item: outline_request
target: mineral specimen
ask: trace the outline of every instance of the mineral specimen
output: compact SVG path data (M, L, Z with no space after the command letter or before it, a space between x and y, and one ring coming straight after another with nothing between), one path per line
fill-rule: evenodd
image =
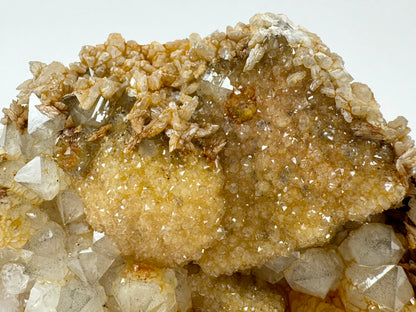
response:
M0 304L7 311L188 311L380 311L411 311L416 281L416 258L415 195L416 152L404 117L386 123L370 89L352 78L344 69L342 59L323 44L317 36L295 25L284 16L267 13L254 16L247 25L240 23L204 38L194 33L187 39L161 44L155 42L145 45L125 40L118 34L111 34L104 44L83 47L79 62L69 64L31 62L30 67L34 77L20 85L18 98L6 109L1 139L0 202Z

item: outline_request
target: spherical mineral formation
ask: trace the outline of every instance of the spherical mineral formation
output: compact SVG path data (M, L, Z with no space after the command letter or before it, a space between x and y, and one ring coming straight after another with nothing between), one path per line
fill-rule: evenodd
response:
M176 159L170 155L162 140L149 140L141 144L137 152L130 155L124 154L120 147L111 142L104 144L102 153L93 161L92 170L80 186L81 193L87 208L88 221L94 228L107 233L118 245L124 254L134 254L138 257L163 266L172 266L200 258L204 248L208 247L222 235L222 226L220 221L224 212L224 206L221 194L222 180L221 173L211 170L204 158L192 156Z
M337 227L349 220L362 221L371 214L383 211L403 199L407 188L407 176L415 165L412 143L409 138L405 120L401 118L389 123L384 120L371 91L366 85L352 81L352 77L344 70L341 58L332 52L314 35L296 27L284 15L255 15L248 25L240 24L224 33L217 32L203 39L194 34L189 39L163 44L140 45L113 33L104 45L84 48L80 53L83 68L93 70L80 75L72 93L64 96L63 102L68 105L73 132L61 137L61 152L57 157L68 170L82 167L76 179L89 223L97 230L105 232L116 241L122 253L136 256L139 260L170 266L196 261L210 275L228 274L262 264L279 256L288 256L296 249L329 242Z

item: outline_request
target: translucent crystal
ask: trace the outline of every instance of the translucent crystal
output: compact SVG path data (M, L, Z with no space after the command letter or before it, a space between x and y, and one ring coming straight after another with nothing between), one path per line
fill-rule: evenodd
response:
M3 129L0 139L0 147L9 157L9 159L13 159L17 158L21 156L21 151L19 143L20 142L19 135L18 131L15 124L9 120L8 121L7 125L4 126Z
M35 131L42 125L48 121L50 120L50 118L39 111L39 110L36 106L42 104L39 98L33 93L30 95L29 102L28 123L28 133L31 134Z
M260 268L254 269L253 273L258 277L270 283L276 283L283 278L283 273L295 260L299 259L300 255L299 251L294 253L288 257L278 257L274 259L267 262L262 266Z
M50 280L59 280L65 277L68 270L67 265L67 254L65 248L65 233L61 227L55 222L49 222L40 230L34 234L24 247L24 249L32 251L34 253L28 264L28 271L35 276L44 278Z
M15 177L15 181L20 183L33 191L44 199L49 200L53 199L58 193L61 187L65 184L64 179L64 174L54 161L42 156L36 156L17 172Z
M46 281L37 281L31 290L30 294L29 299L26 306L25 312L56 312L56 308L58 304L60 296L61 287L59 284Z
M4 249L0 249L0 267L10 262L22 264L27 264L31 258L33 254L34 253L28 250L22 249L2 248Z
M341 278L344 265L340 257L333 249L311 248L302 253L299 260L297 260L285 271L284 276L292 289L314 296L324 298L330 290L335 290Z
M353 263L347 268L345 273L346 279L342 284L343 294L342 299L345 306L349 309L354 311L358 308L364 310L370 310L376 308L380 311L390 311L397 312L402 311L404 305L408 303L414 294L413 289L402 267L395 265L369 266L365 266Z
M23 265L15 263L9 263L4 265L1 271L1 278L5 289L8 293L16 295L24 292L25 291L29 281L29 275L25 274L25 268Z
M376 223L363 224L359 229L358 229L350 233L349 237L346 238L339 247L339 249L344 259L348 261L353 260L359 264L364 265L376 266L380 265L395 264L400 260L405 250L402 245L399 239L393 230L392 227L384 224Z
M82 282L76 279L71 279L63 288L62 286L61 295L57 309L57 311L68 312L99 312L103 311L103 307L106 298L104 290L102 286L96 285L93 286Z
M52 156L59 131L64 128L66 118L62 115L58 116L41 123L31 130L32 132L26 131L19 137L20 147L23 155L27 158L32 158L39 155L47 155ZM38 110L35 107L34 110ZM30 117L30 111L29 114Z
M119 251L109 239L108 237L103 237L94 243L92 247L85 249L79 251L76 255L72 255L73 257L68 264L69 268L83 281L93 284L103 276L119 254Z
M83 214L83 205L77 193L69 189L68 189L59 193L56 199L57 206L59 210L62 220L63 224L65 225L80 218Z
M24 247L24 249L32 251L34 254L38 255L47 256L59 253L65 251L65 243L64 245L66 235L64 231L61 226L54 222L49 222L40 230L34 234Z
M175 289L177 305L178 307L178 311L183 312L190 311L192 307L191 293L191 289L189 285L188 276L188 271L182 268L179 268L175 270L175 274L177 281L176 289Z
M177 306L175 296L176 278L173 270L169 269L160 269L142 264L134 264L126 268L113 283L113 287L114 295L122 311L137 312L171 312L176 311Z
M233 88L230 82L229 78L222 75L218 75L215 71L207 71L202 78L201 83L200 89L198 91L202 96L210 98L218 102L224 101L230 94Z
M69 95L64 97L63 100L69 107L70 114L75 124L80 124L97 127L103 125L108 119L109 107L109 101L104 98L97 93L89 95L83 102L81 95ZM92 108L86 109L82 107L91 107ZM86 104L86 102L91 102L91 104Z
M22 310L18 299L16 295L13 295L7 292L2 283L0 281L0 310L3 312L21 312Z

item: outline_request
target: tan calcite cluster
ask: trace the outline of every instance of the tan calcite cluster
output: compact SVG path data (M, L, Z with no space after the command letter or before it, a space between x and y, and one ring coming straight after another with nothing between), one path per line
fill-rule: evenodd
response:
M20 94L6 111L7 121L27 136L29 96L34 93L43 103L37 108L52 119L58 115L66 117L65 128L60 130L54 154L46 156L57 162L72 178L72 187L81 196L86 219L94 231L103 232L115 242L122 255L141 268L159 266L171 274L169 301L175 302L174 288L190 283L193 311L284 311L289 307L293 311L344 311L337 294L321 299L290 290L287 284L271 285L250 275L251 269L260 267L269 260L290 255L294 251L328 244L346 221L364 222L372 215L389 209L409 194L409 179L416 171L416 154L405 119L400 117L387 124L371 91L366 85L356 82L344 69L342 59L326 47L317 36L297 27L283 15L264 14L254 16L248 25L240 23L224 32L216 32L204 39L193 33L188 39L162 44L156 42L146 45L124 40L119 34L111 34L104 44L84 47L80 53L81 62L71 64L68 68L56 61L48 65L37 62L30 63L34 77L19 86ZM39 206L41 200L8 177L4 196L0 192L0 247L21 247L38 228L26 222L32 205ZM108 291L119 306L132 306L128 298L151 279L125 275ZM181 281L178 272L188 276ZM70 232L80 230L68 226Z

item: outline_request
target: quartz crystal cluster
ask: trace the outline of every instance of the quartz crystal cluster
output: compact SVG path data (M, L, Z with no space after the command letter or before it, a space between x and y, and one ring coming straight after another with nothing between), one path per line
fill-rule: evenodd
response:
M295 25L284 16L267 13L255 15L247 25L242 23L204 38L194 33L184 40L142 45L112 33L104 44L81 48L80 61L71 64L30 62L33 77L17 87L20 92L5 113L0 144L0 311L114 312L239 311L416 311L414 292L416 285L416 150L403 116L386 123L369 87L354 80L344 69L342 59L322 43L319 37Z

